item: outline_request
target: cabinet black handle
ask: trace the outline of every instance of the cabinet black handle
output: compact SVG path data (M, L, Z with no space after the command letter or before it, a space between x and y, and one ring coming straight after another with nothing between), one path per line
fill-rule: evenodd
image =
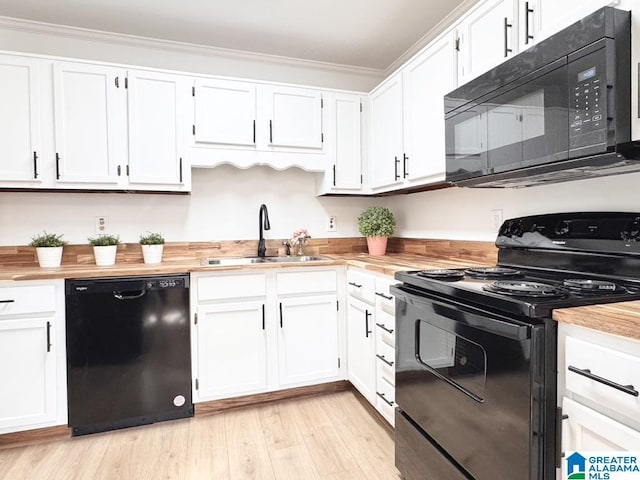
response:
M529 42L529 40L533 40L534 36L530 34L530 29L529 24L530 18L530 14L534 12L534 10L533 9L529 7L529 1L525 2L525 35L524 37L526 46Z
M181 156L179 159L179 183L182 183L183 181L183 160Z
M381 360L389 366L393 366L394 364L394 362L391 362L386 359L383 355L376 354L376 357Z
M620 384L600 376L593 374L590 369L581 369L573 366L569 366L568 370L575 373L618 390L630 395L637 397L639 396L639 392L635 388L633 385L622 385Z
M394 403L393 401L390 401L386 398L384 393L376 392L377 397L378 396L386 403L390 406L393 407Z
M253 123L253 142L255 145L256 141L256 121L254 118Z
M398 173L398 165L400 161L396 155L394 158L394 180L396 180L397 181L400 177Z
M371 311L370 313L368 309L366 310L365 311L365 336L367 339L372 332L372 331L369 330L369 318L371 315Z
M393 298L394 297L386 295L383 293L379 292L375 292L375 295L379 296L387 300L392 300Z
M335 188L336 184L336 165L334 164L332 168L333 172L333 185Z
M60 157L59 153L56 152L56 179L60 180L60 167L59 163L60 161Z
M273 142L273 135L272 120L270 120L269 123L269 143L272 144Z
M0 303L13 303L16 301L13 299L3 299L5 300L0 300Z
M265 316L265 306L263 303L262 308L262 328L264 331L266 327Z
M403 153L403 178L407 178L408 176L407 165L407 161L409 158L407 155Z
M512 24L509 23L507 17L504 17L504 57L508 57L508 54L512 52L512 49L508 47L508 29L512 27Z
M280 301L279 306L279 313L280 327L282 330L283 326L283 317L282 304Z
M34 151L33 154L33 165L34 175L34 179L37 179L39 174L38 175L37 162L38 156L36 151Z
M393 334L394 330L395 329L388 329L386 326L386 325L380 323L376 323L376 327L377 326L390 334Z
M116 88L119 88L119 77L115 77L115 84Z
M348 284L357 288L361 288L362 286L362 284L358 284L354 282L348 282Z
M51 335L50 337L51 323L49 322L47 322L47 328L46 332L47 340L47 352L50 352L52 344L51 343Z

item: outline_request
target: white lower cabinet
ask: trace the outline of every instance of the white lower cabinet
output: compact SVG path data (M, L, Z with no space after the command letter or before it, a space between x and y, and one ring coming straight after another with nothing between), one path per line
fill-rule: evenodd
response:
M3 282L0 288L0 383L2 390L0 397L0 434L18 431L52 426L66 423L66 388L64 330L63 280L53 282Z
M371 403L375 403L375 375L373 323L373 306L350 296L347 302L347 345L348 379L359 392Z
M337 268L305 269L273 269L257 273L248 271L192 274L192 310L194 314L192 341L194 388L194 401L198 402L266 392L339 380L342 376L339 364L339 313L337 307Z

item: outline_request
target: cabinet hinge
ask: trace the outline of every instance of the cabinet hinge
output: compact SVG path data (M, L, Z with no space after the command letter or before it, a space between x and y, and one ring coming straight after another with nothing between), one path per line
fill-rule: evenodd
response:
M338 360L338 368L341 368L341 362L339 357Z
M196 130L195 123L192 127L192 134L195 135Z
M194 315L194 325L197 325L198 323L198 315L196 312Z
M192 86L192 96L195 97L195 86Z
M128 77L125 77L124 79L125 85L125 89L128 89Z
M196 378L195 381L195 389L198 390L199 390L199 379Z
M460 51L460 39L458 36L455 40L455 49L456 51Z

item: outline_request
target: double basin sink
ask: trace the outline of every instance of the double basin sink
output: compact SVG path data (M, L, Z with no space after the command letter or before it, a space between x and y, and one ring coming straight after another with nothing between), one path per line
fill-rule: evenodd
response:
M305 263L309 263L327 261L332 259L327 257L317 256L285 256L281 257L229 257L207 258L203 259L201 263L204 266L237 266L257 264Z

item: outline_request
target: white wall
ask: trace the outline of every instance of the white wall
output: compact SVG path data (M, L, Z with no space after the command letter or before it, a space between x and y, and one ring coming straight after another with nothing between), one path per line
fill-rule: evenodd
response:
M33 235L43 230L64 234L64 238L71 243L86 243L87 237L95 234L95 216L108 216L110 233L119 234L123 242L136 242L140 234L148 230L162 232L168 241L201 241L258 239L258 213L261 202L267 204L272 229L265 234L265 238L289 238L296 228L306 227L312 237L341 237L358 236L356 218L367 205L382 203L367 198L315 198L315 175L298 169L276 171L267 167L253 167L244 171L230 166L221 166L213 169L194 169L193 174L193 190L191 195L54 193L20 193L0 192L0 245L27 245ZM326 218L329 214L337 216L338 232L326 232Z
M397 236L424 238L482 240L489 241L495 240L497 230L493 225L491 210L502 209L504 219L527 215L575 211L619 211L640 212L640 173L622 175L543 186L518 189L490 189L452 188L389 198L387 205L396 215L398 221Z

